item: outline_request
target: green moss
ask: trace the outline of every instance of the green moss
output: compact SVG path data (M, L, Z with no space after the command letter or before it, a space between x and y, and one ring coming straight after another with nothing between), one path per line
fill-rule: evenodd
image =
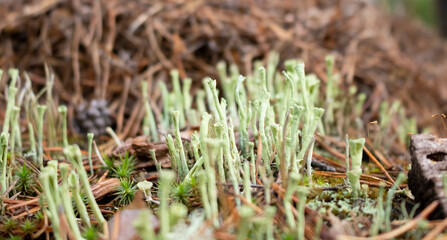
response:
M132 181L125 178L121 180L120 185L117 189L117 191L114 195L118 195L119 203L120 205L125 206L131 203L134 198L137 191L137 188L133 181Z
M36 230L36 226L35 223L28 219L26 219L24 223L21 226L21 230L23 231L24 235L31 235Z
M32 195L34 192L34 188L32 188L36 186L35 178L35 174L30 170L32 169L27 168L26 163L19 168L19 169L15 171L15 176L14 176L17 180L14 191L18 192L22 192L23 195Z
M9 218L2 220L2 230L5 232L11 232L17 227L17 223L14 219L10 218Z
M191 195L193 188L190 182L188 181L184 181L179 183L174 183L171 189L171 197L177 202L182 203L186 205L188 205Z
M20 236L18 236L10 234L8 238L6 239L9 240L21 240L24 239Z
M135 161L134 156L130 156L129 152L125 152L127 153L123 156L125 157L119 156L119 161L118 161L113 158L108 158L107 156L103 156L106 164L105 168L111 172L112 176L117 177L121 179L126 178L126 179L130 179L132 175L135 171Z
M98 229L96 227L92 226L88 227L87 227L82 234L83 237L87 240L95 240L100 238L99 235Z

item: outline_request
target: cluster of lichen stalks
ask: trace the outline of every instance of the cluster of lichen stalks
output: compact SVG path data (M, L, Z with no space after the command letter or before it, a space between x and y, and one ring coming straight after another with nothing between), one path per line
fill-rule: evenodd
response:
M96 222L105 226L106 221L101 213L90 188L89 179L82 163L82 157L78 145L68 145L67 130L67 106L58 106L59 120L56 113L52 111L55 107L52 97L53 76L47 71L46 100L46 105L39 105L39 96L33 95L30 78L25 73L25 84L19 93L16 86L19 78L18 69L9 69L10 81L8 91L8 98L2 132L0 138L0 161L1 165L0 182L2 196L8 198L13 191L15 198L20 194L24 195L41 191L43 202L42 208L49 219L56 239L64 238L60 231L61 213L69 225L70 231L77 240L82 238L80 230L72 203L72 197L75 201L76 209L86 227L90 227L91 223L86 205L82 199L80 184L81 183L83 195L87 198L89 207L94 214ZM59 146L63 147L66 158L70 164L56 160L48 161L44 168L44 119L48 125L46 134L47 146ZM26 166L26 161L21 167L16 158L20 156L30 160L29 164L32 164L40 168L39 183L42 188L39 190L33 179L32 173ZM23 148L20 124L20 114L22 106L26 116L28 131L29 148ZM60 129L54 127L56 122L62 125ZM35 129L37 129L37 144L35 140ZM15 186L19 187L16 191L10 188ZM31 224L28 229L36 229ZM89 140L94 137L89 133ZM2 222L7 222L3 215ZM56 137L59 132L62 138ZM91 164L91 148L89 158ZM44 118L45 112L48 112L46 118ZM0 78L4 72L0 71ZM62 180L59 186L59 179ZM19 170L14 172L14 168ZM33 233L29 231L27 235Z
M235 204L240 220L231 230L240 240L247 237L273 239L278 235L287 234L298 239L305 239L305 217L304 210L309 187L313 187L311 162L316 130L321 134L338 133L335 120L342 114L355 115L354 119L346 116L345 121L358 122L365 96L361 94L357 97L355 88L349 90L349 96L356 101L342 103L338 100L343 96L338 88L337 77L333 72L334 58L327 57L327 82L325 98L320 97L319 86L321 81L314 75L305 75L304 64L295 60L287 61L281 76L277 71L278 56L272 53L266 69L256 62L253 76L241 77L236 67L232 66L228 77L225 63L218 64L223 95L220 100L215 80L207 79L203 80L204 90L199 89L194 97L190 95L191 79L184 79L181 86L177 70L171 71L173 89L170 93L165 83L159 82L163 104L161 122L156 122L148 98L146 81L142 81L142 92L146 113L142 128L143 133L151 141L165 140L169 150L169 156L173 171L161 168L157 162L157 170L160 175L158 202L152 198L151 183L144 181L137 185L144 193L151 206L157 206L156 211L161 225L158 233L153 229L151 208L144 210L134 224L142 239L173 238L178 234L194 236L205 219L212 223L211 229L220 227L225 221L220 213L217 184L231 184ZM67 221L70 231L76 239L82 239L81 231L93 225L87 207L94 213L94 219L102 228L104 236L108 234L105 220L101 213L91 192L89 180L82 164L82 156L78 146L68 144L66 124L66 106L59 106L59 117L52 110L46 113L47 133L47 146L63 146L67 162L50 161L43 164L44 116L46 110L55 108L52 98L52 76L48 73L46 93L47 98L46 105L37 105L38 100L31 90L31 84L25 73L26 83L20 95L16 97L18 70L11 70L7 106L1 139L1 192L5 193L14 180L10 166L15 166L14 155L23 153L18 121L21 107L23 103L28 124L30 146L25 155L34 161L41 171L39 179L43 189L43 209L48 216L56 239L65 238L59 230L61 212ZM202 209L188 215L188 208L181 203L170 203L173 182L178 185L198 185ZM348 140L351 151L352 168L346 173L352 188L352 196L360 196L361 159L364 139ZM271 186L272 182L279 182L286 190L283 203L287 227L280 227L273 224L277 208L272 205ZM264 189L262 213L256 213L247 202L255 202L252 185L256 185L260 180ZM184 145L180 130L184 126L200 125L200 131L193 134L187 149ZM91 169L91 143L94 135L89 134L89 160ZM298 197L297 214L293 210L293 196ZM119 145L121 141L109 127L108 131ZM174 136L160 136L159 132L172 132ZM82 200L80 186L88 201L88 205ZM55 137L59 132L63 136L59 143ZM34 128L37 128L37 144L35 143ZM54 128L56 122L62 124L61 128ZM74 198L74 206L69 197L69 193ZM156 161L154 153L151 157Z

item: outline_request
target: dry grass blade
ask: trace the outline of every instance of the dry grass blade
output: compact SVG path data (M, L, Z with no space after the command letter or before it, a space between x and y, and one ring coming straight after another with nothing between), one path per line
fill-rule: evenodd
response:
M35 205L39 204L39 199L37 198L27 201L24 201L20 203L13 205L7 207L6 210L11 210L22 207L31 205Z
M12 217L12 219L16 220L29 215L32 214L33 214L41 210L41 207L39 206L37 206L29 210L26 210L26 211Z
M436 238L447 226L447 218L444 219L444 220L437 224L435 228L430 232L421 239L423 240L431 240Z
M370 151L364 146L363 149L368 155L370 159L372 159L375 164L382 170L380 171L383 171L389 180L394 184L394 181L392 177L391 179L391 177L386 170L374 156L375 155L372 155Z

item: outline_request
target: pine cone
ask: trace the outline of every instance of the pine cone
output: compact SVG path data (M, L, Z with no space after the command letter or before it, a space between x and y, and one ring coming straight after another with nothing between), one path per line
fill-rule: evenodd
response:
M101 135L106 134L106 127L114 125L113 119L107 106L108 104L105 99L92 99L88 104L84 103L80 104L76 109L76 113L74 126L76 127L78 132L82 134L93 133L97 136Z

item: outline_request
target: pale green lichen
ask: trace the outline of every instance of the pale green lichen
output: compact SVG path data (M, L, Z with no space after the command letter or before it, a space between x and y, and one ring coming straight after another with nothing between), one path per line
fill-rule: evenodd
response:
M361 165L362 161L363 147L365 142L365 138L361 138L353 140L349 140L349 144L351 160L352 165L350 170L347 172L347 176L349 179L352 188L353 194L354 196L358 196L360 192L360 184L359 180L362 173Z

